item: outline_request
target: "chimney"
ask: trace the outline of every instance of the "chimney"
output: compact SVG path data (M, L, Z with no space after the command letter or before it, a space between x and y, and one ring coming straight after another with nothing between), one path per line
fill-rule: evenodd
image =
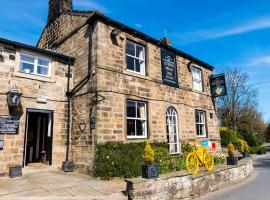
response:
M171 46L172 45L172 41L166 36L161 39L160 40L161 43L167 45L167 46Z
M49 8L48 21L49 23L55 20L61 13L62 12L67 11L71 11L73 9L73 5L72 0L49 0Z

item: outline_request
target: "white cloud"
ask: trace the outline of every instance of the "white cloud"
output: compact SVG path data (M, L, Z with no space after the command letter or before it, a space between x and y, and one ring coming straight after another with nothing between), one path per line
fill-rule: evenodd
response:
M138 28L142 28L144 26L141 24L137 23L134 25Z
M259 56L253 57L249 59L245 62L242 64L240 65L245 66L263 66L267 67L269 66L270 68L270 53L269 55Z
M185 41L184 37L186 37L186 42L183 43L189 43L196 42L213 39L216 39L230 36L243 34L246 33L259 30L266 29L270 28L270 17L261 17L263 18L259 18L252 20L246 21L233 26L229 26L231 25L216 28L199 30L188 33L186 33L183 35L178 34L178 38Z
M74 3L75 8L77 6L81 8L83 8L89 10L97 10L101 11L105 13L108 13L109 11L106 7L93 0L78 0L74 2Z

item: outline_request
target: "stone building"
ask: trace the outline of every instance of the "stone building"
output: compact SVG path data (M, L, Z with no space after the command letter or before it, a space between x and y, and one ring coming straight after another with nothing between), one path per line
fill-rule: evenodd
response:
M200 139L205 141L215 149L220 148L220 139L214 101L210 93L209 80L213 70L212 66L190 55L172 47L168 37L158 40L152 37L112 19L96 11L83 11L73 10L72 0L49 0L49 7L48 22L39 40L36 48L31 50L45 55L54 61L54 80L49 80L42 80L30 77L29 79L13 76L17 71L13 68L18 65L16 61L6 60L3 66L0 62L1 70L9 71L1 73L0 81L5 85L4 89L0 88L1 95L0 108L1 115L7 115L6 92L14 85L23 92L22 101L23 112L20 122L20 135L5 135L5 144L8 150L0 151L0 162L5 154L5 160L22 160L27 112L26 108L54 110L52 159L50 164L58 166L66 157L74 162L76 171L91 173L96 146L109 141L118 142L141 142L149 138L152 142L163 141L169 143L169 149L172 154L181 154L181 142ZM74 62L71 74L67 74L70 81L70 90L66 94L68 78L64 76L68 69L66 62L69 58ZM46 99L46 104L39 103L37 98ZM52 51L71 56L76 59L54 53ZM70 126L70 136L66 133ZM68 124L68 116L72 118ZM68 110L68 105L72 106ZM45 120L49 121L49 116Z
M139 142L149 138L153 141L167 141L170 145L170 153L177 154L181 152L181 142L191 140L200 139L213 142L213 147L219 147L219 139L218 122L213 99L210 94L209 77L212 73L213 67L206 63L171 46L168 38L157 40L152 37L112 19L96 11L83 11L73 10L72 0L49 0L49 19L38 43L38 47L56 50L72 56L76 58L73 74L74 86L79 85L80 89L75 91L72 97L72 141L71 158L75 163L77 170L84 172L91 170L92 163L96 144L104 143L110 141Z
M65 146L67 127L67 100L66 96L67 86L67 79L65 75L68 71L69 65L74 62L73 58L60 54L19 43L0 38L0 141L4 143L4 147L0 149L0 173L8 170L9 165L16 164L20 164L24 165L42 160L42 156L44 156L44 162L58 166L65 160L66 152L66 146ZM19 107L13 107L12 103L15 103L20 97ZM70 86L72 87L72 81Z

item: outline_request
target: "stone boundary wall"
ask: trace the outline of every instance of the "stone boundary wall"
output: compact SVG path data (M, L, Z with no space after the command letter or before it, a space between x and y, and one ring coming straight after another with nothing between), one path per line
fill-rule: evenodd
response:
M161 200L184 199L190 199L195 198L205 193L217 190L220 188L243 181L247 177L254 173L253 163L251 159L249 160L240 160L238 166L229 166L225 165L219 166L215 166L214 171L210 172L205 171L201 170L198 175L193 176L188 174L184 171L170 173L165 175L160 175L160 178L156 179L149 180L141 178L127 179L127 194L130 200Z

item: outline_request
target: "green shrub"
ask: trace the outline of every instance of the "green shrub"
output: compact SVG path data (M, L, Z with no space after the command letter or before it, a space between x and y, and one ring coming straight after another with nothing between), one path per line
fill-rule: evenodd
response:
M160 174L168 173L169 172L176 171L178 168L178 163L179 157L176 157L170 154L168 148L160 147L156 147L154 148L155 154L155 160L158 165L158 169Z
M235 153L234 145L231 143L229 143L228 148L228 154L230 157L234 157Z
M256 147L258 145L255 137L252 133L241 133L241 134L244 138L244 139L248 144L250 147Z
M250 152L249 150L250 154L259 154L259 155L267 153L266 152L266 147L264 146L259 146L255 147L250 147Z
M117 143L109 142L105 144L97 145L97 149L95 157L94 166L94 176L99 177L102 179L109 179L113 177L117 177L128 178L141 176L141 165L144 164L143 153L144 155L144 142L138 143L129 143L125 144L120 142ZM155 143L151 145L154 148L161 147L168 150L168 143ZM163 170L162 166L160 170Z
M221 156L218 156L214 155L214 165L219 165L223 164L225 159Z
M228 146L229 142L230 143L236 144L238 140L237 136L237 132L226 128L224 127L220 128L220 130L221 144L224 146Z

